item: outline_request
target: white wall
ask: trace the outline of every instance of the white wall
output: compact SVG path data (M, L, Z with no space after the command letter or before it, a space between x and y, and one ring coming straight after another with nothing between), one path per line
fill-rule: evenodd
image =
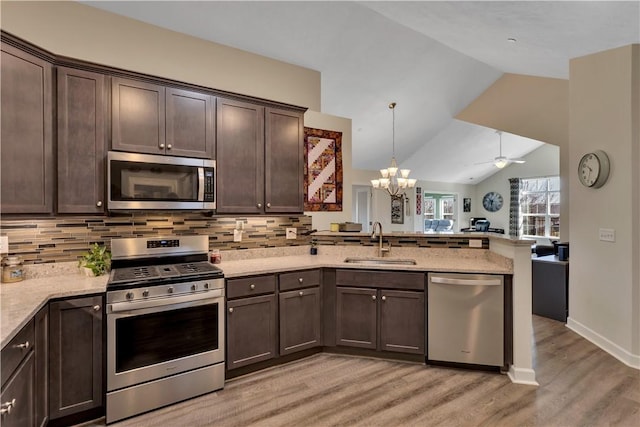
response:
M78 3L67 1L38 1L34 2L2 1L1 29L53 53L147 74L305 107L320 112L320 76L319 72L158 27Z
M320 113L315 111L307 111L304 118L306 127L342 132L343 192L342 211L338 212L304 212L312 217L312 228L319 230L329 230L331 223L336 222L338 223L352 221L352 184L354 180L352 169L352 142L351 119L344 118Z
M632 45L570 60L570 135L569 158L574 170L569 176L570 194L570 232L569 315L568 326L630 365L640 369L640 208L640 181L638 169L640 162L640 45ZM587 188L581 185L575 172L579 159L586 153L597 149L605 150L612 164L609 181L599 189ZM615 229L615 242L599 241L599 228Z
M560 172L559 154L560 148L554 145L545 144L525 157L526 163L522 164L511 164L495 174L476 185L476 191L472 206L473 216L486 217L490 222L491 228L504 228L505 234L509 234L509 213L510 193L509 178L528 178L550 176L558 176ZM495 191L502 195L504 202L503 206L499 211L492 213L485 210L482 205L482 200L485 194L491 191ZM561 229L563 225L562 217L561 220Z

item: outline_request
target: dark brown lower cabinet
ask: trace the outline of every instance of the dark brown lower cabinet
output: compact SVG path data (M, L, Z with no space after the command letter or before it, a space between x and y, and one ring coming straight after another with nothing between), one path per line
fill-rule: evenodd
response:
M49 307L50 321L50 358L49 362L50 376L49 412L51 420L103 406L103 296L94 296L51 302Z
M35 358L35 354L32 350L18 367L14 374L4 386L0 395L1 408L0 423L3 427L18 427L33 426L35 413L34 409L35 401L34 396Z
M321 345L321 298L320 287L313 287L283 292L279 293L280 326L279 330L280 334L280 356L311 348L316 347Z
M377 349L377 291L374 289L360 288L338 287L336 291L337 302L336 303L336 344L340 345L372 349Z
M424 354L425 348L425 307L424 292L388 290L380 290L380 350L405 353Z
M48 367L49 361L49 344L48 340L49 332L49 307L47 303L35 316L35 427L45 427L48 422L48 413L49 409L48 405L49 393L49 371Z
M424 354L425 332L425 322L424 317L425 309L424 292L416 291L404 291L381 289L338 287L336 291L337 300L336 309L336 344L338 345L404 353Z
M227 369L231 370L243 366L277 357L277 341L278 337L277 322L277 302L275 294L266 295L227 301L227 314L226 318L227 324Z

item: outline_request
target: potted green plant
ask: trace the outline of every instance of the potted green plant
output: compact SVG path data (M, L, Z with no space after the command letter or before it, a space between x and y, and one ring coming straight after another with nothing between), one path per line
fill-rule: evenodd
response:
M318 242L314 239L313 238L310 242L310 254L313 255L317 255L317 246Z
M110 270L111 262L111 253L107 250L106 246L99 246L96 242L91 247L89 251L82 256L79 261L79 267L82 268L86 275L91 276L99 276L106 273Z

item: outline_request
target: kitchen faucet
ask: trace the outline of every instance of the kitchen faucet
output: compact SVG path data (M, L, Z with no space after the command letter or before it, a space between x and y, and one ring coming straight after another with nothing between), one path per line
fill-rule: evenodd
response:
M379 244L378 255L379 257L383 257L385 252L386 253L390 253L391 249L391 245L389 242L389 247L387 248L383 248L383 237L382 226L380 222L376 221L373 225L372 234L371 233L371 238L375 238L376 236L376 226L378 226L379 230L378 236L379 240Z

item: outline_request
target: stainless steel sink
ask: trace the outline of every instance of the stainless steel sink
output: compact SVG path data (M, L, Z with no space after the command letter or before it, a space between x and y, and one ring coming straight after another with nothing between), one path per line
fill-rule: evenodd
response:
M417 265L416 261L413 259L387 258L347 258L343 261L346 263L368 264L381 265Z

